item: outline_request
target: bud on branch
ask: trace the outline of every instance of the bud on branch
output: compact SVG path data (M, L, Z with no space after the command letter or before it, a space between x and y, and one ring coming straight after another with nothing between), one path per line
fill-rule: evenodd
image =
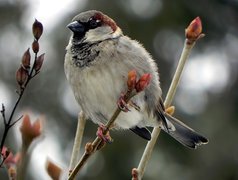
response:
M29 115L25 115L23 119L22 126L21 124L20 131L21 131L23 144L27 147L31 144L33 140L41 135L42 128L41 121L38 119L33 123L30 122L30 118Z
M23 55L22 60L22 64L25 69L29 69L30 68L30 64L31 56L29 51L29 47Z
M25 82L26 82L27 79L29 75L27 70L21 66L17 71L16 74L16 80L20 87L23 87Z
M190 24L185 31L185 35L187 39L191 42L193 42L205 36L204 35L203 33L202 35L202 23L200 18L198 17L196 17Z
M128 78L127 82L128 90L133 90L135 88L137 77L136 71L135 70L131 70L128 74Z
M151 79L151 75L147 73L148 74L143 74L140 78L136 84L135 88L137 92L141 92L142 91L149 85Z
M34 40L32 44L32 49L34 53L38 53L39 51L39 44L37 40Z
M43 32L43 26L39 21L38 22L36 18L34 24L33 22L32 31L34 36L37 41L41 36Z
M44 53L42 54L38 57L37 58L35 62L35 63L34 67L33 67L36 73L38 73L40 70L42 66L44 60L44 56L45 54Z

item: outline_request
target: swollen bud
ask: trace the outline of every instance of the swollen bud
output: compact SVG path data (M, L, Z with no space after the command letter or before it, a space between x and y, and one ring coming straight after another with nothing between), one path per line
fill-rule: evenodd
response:
M34 67L33 67L36 72L39 72L42 66L44 59L44 55L46 54L42 54L36 59L35 63Z
M11 152L9 151L7 147L4 146L2 149L2 150L1 154L4 159L5 159L9 156Z
M171 106L165 109L165 111L166 113L172 116L174 114L175 110L175 106Z
M198 17L196 17L190 24L185 31L185 35L187 39L191 41L195 41L199 38L200 38L202 34L203 37L202 32L202 26L201 19Z
M55 179L60 179L60 177L62 173L62 169L57 165L51 161L49 160L48 159L46 165L46 169L48 173L48 174L51 178L57 180Z
M32 44L32 49L34 53L38 53L39 51L39 44L37 40L34 40Z
M30 67L30 62L31 56L29 51L29 47L23 55L22 60L22 64L25 69L29 69Z
M29 75L28 76L28 71L23 67L22 66L17 70L16 75L16 80L18 84L22 87L22 86L26 81Z
M23 118L22 124L20 128L21 133L22 137L22 141L25 146L28 147L29 147L31 143L32 143L34 139L38 138L41 134L42 130L42 124L41 120L38 119L33 123L32 124L30 118L28 114L26 114Z
M143 74L140 78L136 84L135 88L137 92L140 92L144 90L149 84L151 79L151 76L148 72L147 74Z
M36 18L34 24L33 22L32 31L34 36L37 41L41 36L43 32L43 26L41 22L37 21L37 20Z
M131 70L128 74L127 84L128 88L129 91L130 89L130 91L134 89L136 84L137 75L135 70Z

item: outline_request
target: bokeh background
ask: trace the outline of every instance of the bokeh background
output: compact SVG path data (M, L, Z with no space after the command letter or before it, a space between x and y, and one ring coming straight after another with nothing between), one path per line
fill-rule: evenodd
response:
M172 179L181 180L198 180L202 179L217 180L233 180L238 179L238 79L238 0L191 1L181 0L176 1L166 0L121 0L113 1L99 0L95 1L90 0L0 0L0 103L4 103L9 113L17 97L15 92L17 85L15 81L15 72L19 65L23 52L30 46L33 39L31 33L31 27L35 17L44 24L44 33L40 41L40 52L46 52L45 61L41 73L30 84L18 109L15 118L26 112L30 113L32 119L39 117L44 119L44 137L36 146L33 152L27 178L35 180L50 179L45 170L45 162L48 157L67 171L77 123L77 115L80 109L76 103L65 77L63 68L65 49L71 32L65 27L77 13L91 9L101 10L113 18L122 29L125 34L140 41L156 60L159 66L161 84L165 97L184 43L184 30L192 19L199 15L202 19L205 38L198 41L187 63L173 104L176 106L176 117L180 119L209 138L209 144L196 150L187 149L164 133L161 134L144 177L147 180L168 180ZM144 140L129 131L111 132L115 142L108 146L94 156L84 168L80 175L80 179L118 180L131 178L131 169L137 166L146 144ZM15 152L19 151L21 140L18 123L8 136L7 145ZM94 138L97 126L92 123L87 122L83 144ZM0 179L7 179L6 171L0 168ZM0 125L2 134L3 124L1 120Z

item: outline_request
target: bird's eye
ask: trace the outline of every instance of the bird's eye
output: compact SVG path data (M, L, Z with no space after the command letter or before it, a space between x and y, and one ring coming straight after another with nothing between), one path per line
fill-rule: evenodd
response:
M90 29L91 29L98 27L100 25L100 21L95 19L90 19L89 21L89 25Z

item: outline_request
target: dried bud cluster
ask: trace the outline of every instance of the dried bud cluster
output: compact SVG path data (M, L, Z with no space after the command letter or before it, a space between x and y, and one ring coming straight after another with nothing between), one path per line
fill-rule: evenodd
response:
M137 80L137 75L135 70L131 70L128 74L127 84L128 88L129 91L133 91L131 90L135 89L137 93L143 91L149 84L151 79L151 75L147 73L142 75L138 81Z
M26 154L23 149L21 153L15 155L5 147L4 148L5 141L9 131L13 125L21 119L21 117L13 122L13 116L18 105L21 99L25 89L28 83L35 75L39 73L40 69L41 69L44 58L44 53L38 57L37 54L39 51L39 43L38 41L41 36L43 32L43 25L39 21L35 20L32 27L33 32L34 40L32 44L32 49L35 54L34 64L35 65L31 66L31 60L30 47L25 51L21 59L21 64L16 73L16 80L20 88L19 96L17 100L9 118L5 117L5 108L2 103L2 109L0 112L2 116L4 124L4 129L3 136L1 142L1 155L0 160L1 158L0 166L5 165L8 171L9 179L16 179L16 172L17 174L16 168L22 166L20 161L24 162L23 161ZM32 124L28 115L23 118L23 122L21 128L20 128L22 136L23 146L27 149L33 141L33 140L41 135L41 121L37 120ZM23 178L18 178L21 179Z
M22 88L20 89L24 89L26 83L34 76L39 73L43 63L44 59L44 54L42 54L38 57L37 58L37 54L39 51L39 43L38 41L41 36L43 32L43 25L38 21L36 19L32 26L32 31L34 38L34 40L32 44L32 49L35 54L35 59L34 64L32 69L31 70L31 65L30 60L31 62L30 48L27 49L23 55L20 68L17 70L16 75L16 80L19 85ZM35 74L33 74L33 69L34 71Z
M32 44L32 49L35 54L37 54L39 51L39 43L38 41L41 36L43 32L43 26L41 22L39 22L36 18L34 24L33 22L32 30L34 38L35 38ZM46 54L41 54L40 56L35 59L35 62L33 68L34 69L36 74L39 73L40 70L42 66L44 59L44 55Z

